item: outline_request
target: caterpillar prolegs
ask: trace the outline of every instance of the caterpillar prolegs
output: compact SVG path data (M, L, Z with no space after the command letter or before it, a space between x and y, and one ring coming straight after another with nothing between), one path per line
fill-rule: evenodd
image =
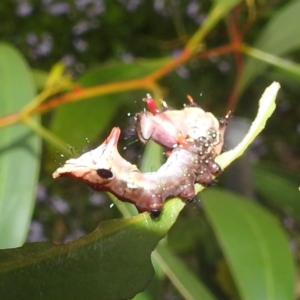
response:
M215 158L221 151L224 142L223 138L229 115L222 119L218 120L211 113L205 112L199 107L194 104L190 98L190 105L181 110L169 109L164 102L164 108L159 110L150 96L146 100L149 110L136 114L136 132L141 141L145 142L151 139L161 145L170 152L165 163L155 172L141 173L137 167L124 159L118 152L117 145L121 130L115 126L106 140L97 148L86 153L75 159L68 159L63 167L59 168L53 173L53 177L69 176L84 182L97 191L107 191L112 193L120 200L134 204L140 212L148 211L155 216L159 215L165 200L172 197L179 197L186 201L195 197L194 183L198 183L208 186L213 182L212 175L219 175L221 171L219 165L215 162Z

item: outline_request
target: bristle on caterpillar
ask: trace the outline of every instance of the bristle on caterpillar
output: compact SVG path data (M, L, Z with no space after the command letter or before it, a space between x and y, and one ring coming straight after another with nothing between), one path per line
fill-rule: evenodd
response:
M120 135L120 129L115 127L101 146L82 155L78 159L68 159L63 167L59 168L53 173L53 177L69 176L84 182L97 191L109 191L122 201L133 203L140 212L148 211L153 216L158 216L166 199L173 197L179 197L188 202L195 197L195 182L209 187L213 182L213 177L221 174L221 169L215 161L215 157L220 153L224 142L223 138L229 115L220 121L211 114L204 111L189 100L192 105L180 110L170 109L165 103L162 110L159 110L149 94L146 102L150 111L145 111L136 115L136 131L141 141L146 142L151 139L164 147L169 153L167 161L155 172L141 173L136 166L125 160L118 152L117 145Z

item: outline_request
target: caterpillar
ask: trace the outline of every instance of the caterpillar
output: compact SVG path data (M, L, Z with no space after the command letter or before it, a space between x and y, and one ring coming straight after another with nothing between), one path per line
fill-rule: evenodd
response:
M229 115L222 119L218 120L210 113L205 112L193 103L181 110L170 109L164 102L164 108L159 110L149 95L146 100L149 111L146 111L136 114L136 132L142 142L146 142L151 139L169 151L168 157L165 163L155 172L141 173L137 167L123 158L118 152L117 145L121 132L120 128L114 127L105 141L97 148L86 153L75 159L70 159L53 173L53 177L69 176L84 182L95 190L111 192L120 200L134 204L139 212L148 211L154 217L159 215L166 199L173 197L179 197L185 201L189 201L195 197L195 183L199 183L208 187L213 181L213 175L218 176L221 172L219 165L215 162L215 158L221 151L224 142L223 138Z

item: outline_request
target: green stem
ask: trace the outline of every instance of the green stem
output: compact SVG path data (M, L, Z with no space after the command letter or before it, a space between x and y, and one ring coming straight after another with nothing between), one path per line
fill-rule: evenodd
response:
M58 87L49 87L51 88L47 88L44 90L39 94L26 106L21 110L19 114L23 117L26 118L30 113L33 110L37 107L43 102L51 96L57 93L60 90L56 88Z
M185 48L185 50L189 51L193 53L199 51L199 45L210 30L219 22L221 18L229 12L234 6L240 2L240 0L231 0L233 1L226 0L228 1L222 0L223 1L218 0L220 1L215 1L214 5L210 11L205 21L192 37L187 44Z
M290 61L286 60L274 55L265 52L258 49L253 48L243 44L239 49L242 52L252 57L260 60L264 62L268 63L285 71L291 74L296 76L298 79L300 76L300 65Z
M31 118L23 118L22 121L35 132L45 140L60 151L62 152L62 154L68 155L70 154L68 150L67 146L62 140L45 128Z

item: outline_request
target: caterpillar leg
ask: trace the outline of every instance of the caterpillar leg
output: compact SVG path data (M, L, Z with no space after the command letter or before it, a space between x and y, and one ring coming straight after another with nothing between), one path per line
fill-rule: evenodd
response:
M159 217L161 212L161 210L153 210L155 211L151 211L150 214L151 218L154 218L155 219Z
M218 120L220 124L220 129L221 129L227 126L227 125L232 114L232 111L228 111L225 117L221 118L218 119Z

